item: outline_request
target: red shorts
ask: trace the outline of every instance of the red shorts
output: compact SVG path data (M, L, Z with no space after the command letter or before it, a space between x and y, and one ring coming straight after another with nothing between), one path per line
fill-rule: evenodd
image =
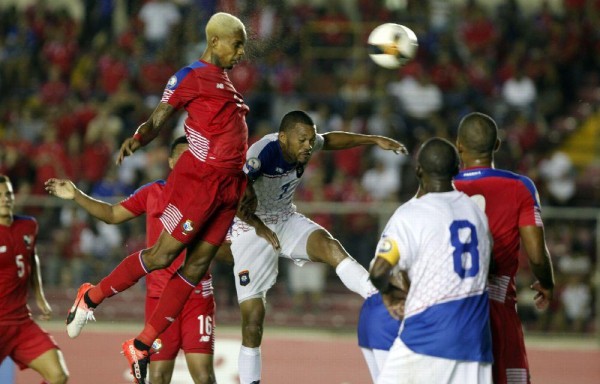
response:
M23 323L12 325L0 325L0 361L4 360L8 355L18 365L21 370L27 368L32 361L44 353L50 350L59 348L53 338L45 331L36 324L33 320L30 319Z
M493 382L496 384L526 384L530 383L530 375L525 346L521 321L515 309L514 305L501 303L490 299L492 341L494 362L493 365Z
M239 201L246 185L246 175L241 171L231 170L215 167L196 159L190 151L185 151L181 156L169 176L163 192L163 201L165 208L160 219L166 231L179 241L188 244L195 239L200 239L217 246L221 245L234 218Z
M192 299L188 300L179 316L175 320L163 333L158 336L162 343L162 347L159 353L151 355L151 361L158 361L171 360L175 359L180 349L187 353L191 353L214 354L214 347L215 307L214 296L211 295L206 298ZM145 309L146 311L146 323L157 306L160 298L153 298L147 297Z

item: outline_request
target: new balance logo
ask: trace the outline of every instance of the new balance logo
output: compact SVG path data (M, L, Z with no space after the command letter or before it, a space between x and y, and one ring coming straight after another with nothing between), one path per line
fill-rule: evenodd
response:
M216 88L220 89L224 89L224 84L220 83L217 83L216 86Z
M202 342L209 342L210 340L210 336L202 336L199 341Z
M174 322L175 320L174 318L170 317L165 317L166 320L170 322Z

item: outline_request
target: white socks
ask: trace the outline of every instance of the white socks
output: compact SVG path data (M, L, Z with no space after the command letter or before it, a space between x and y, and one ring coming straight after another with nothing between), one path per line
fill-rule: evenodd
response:
M360 264L350 257L348 257L341 261L336 268L336 273L344 285L349 289L365 298L376 292L376 288L372 284L369 279L369 274L366 269L361 266Z
M260 347L254 348L246 347L242 345L240 349L238 361L238 365L240 384L249 384L260 381L261 377L261 352Z

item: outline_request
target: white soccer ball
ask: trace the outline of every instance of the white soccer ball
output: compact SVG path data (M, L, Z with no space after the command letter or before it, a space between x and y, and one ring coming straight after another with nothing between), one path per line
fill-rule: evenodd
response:
M414 58L417 52L418 42L416 35L411 29L402 25L393 23L386 23L376 27L370 34L368 39L369 51L369 55L374 62L380 66L390 69L396 69L404 65Z

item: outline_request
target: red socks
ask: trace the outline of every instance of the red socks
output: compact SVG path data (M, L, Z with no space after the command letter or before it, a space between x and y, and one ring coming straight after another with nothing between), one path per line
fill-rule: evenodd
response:
M144 329L136 339L147 345L151 345L154 341L178 316L181 312L193 289L194 285L188 281L177 272L176 272L169 281L161 294L157 307L146 324Z
M89 299L98 306L104 299L112 296L132 286L142 277L149 273L143 263L141 255L141 250L126 257L110 274L100 281L101 282L87 292Z

